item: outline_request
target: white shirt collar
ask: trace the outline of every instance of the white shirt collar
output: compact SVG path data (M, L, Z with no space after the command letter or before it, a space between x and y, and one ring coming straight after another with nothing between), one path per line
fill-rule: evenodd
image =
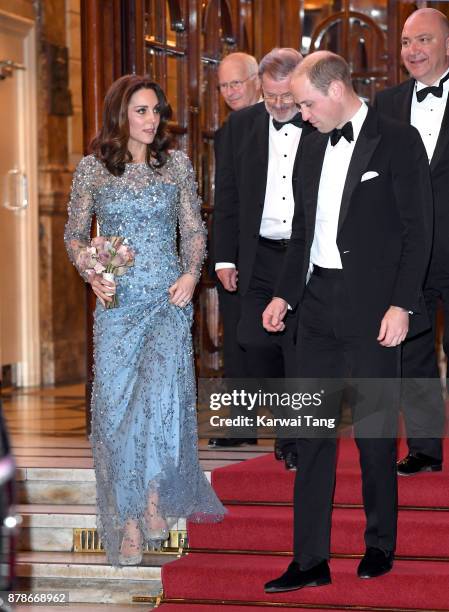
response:
M358 137L368 113L368 108L367 104L363 101L361 101L362 103L360 107L356 113L351 120L353 127L354 137L354 141L356 141Z
M366 103L361 99L361 106L353 116L353 117L347 120L352 123L354 139L354 144L358 137L368 112L368 107ZM345 140L343 139L340 141L342 142Z
M429 86L417 80L415 85L416 91L418 91ZM441 79L449 72L449 68L431 85L432 86L438 86L440 82ZM443 89L445 89L449 87L449 80L443 84Z

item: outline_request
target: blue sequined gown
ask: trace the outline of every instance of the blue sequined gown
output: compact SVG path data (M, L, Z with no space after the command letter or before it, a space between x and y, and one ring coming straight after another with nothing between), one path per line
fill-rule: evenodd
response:
M102 236L122 236L135 252L135 264L117 282L118 308L106 310L97 300L94 328L94 384L92 402L92 444L97 486L97 525L110 562L117 566L125 525L130 518L137 523L145 541L155 545L145 533L145 522L148 517L148 500L157 505L157 514L165 518L189 517L194 520L219 520L223 515L224 509L199 466L197 452L196 397L191 336L192 305L183 309L168 303L168 289L183 272L190 272L198 278L205 253L205 232L200 215L200 204L190 161L181 151L174 151L162 169L156 170L145 164L127 164L123 175L115 178L92 154L82 159L74 175L65 240L69 255L74 263L79 249L89 244L92 215L96 215ZM180 257L176 245L176 226L180 229Z

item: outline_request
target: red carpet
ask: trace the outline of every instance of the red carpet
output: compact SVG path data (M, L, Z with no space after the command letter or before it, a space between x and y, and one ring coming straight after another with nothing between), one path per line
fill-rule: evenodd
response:
M266 455L259 458L239 463L213 472L213 485L221 499L228 501L242 501L242 491L245 501L267 502L268 501L291 502L294 477L294 473L283 471L271 455ZM403 477L399 479L399 500L401 505L416 506L449 507L449 482L447 472L437 472L413 477ZM360 472L358 461L357 450L353 441L346 439L341 441L338 464L338 475L334 502L338 504L362 504ZM449 442L445 439L445 457L449 460ZM425 480L425 487L417 486L416 478ZM401 444L400 457L406 454Z
M200 554L192 553L177 561L163 566L164 593L166 598L204 598L216 600L233 600L316 604L323 606L330 604L341 606L349 605L408 608L423 607L430 609L443 609L449 604L449 563L427 562L426 575L422 571L422 564L414 561L396 562L394 572L374 580L360 580L355 576L358 560L337 559L331 561L333 584L325 587L305 589L288 593L265 595L262 584L282 573L286 568L288 560L279 557L232 555Z
M220 498L230 503L228 517L219 525L189 525L189 544L192 549L206 549L212 552L192 552L178 560L163 566L162 573L165 599L188 601L161 604L161 612L251 612L267 610L299 610L296 606L340 610L353 606L360 606L368 609L389 608L416 610L449 611L449 471L399 479L399 501L400 505L397 556L405 558L396 560L393 572L374 580L361 580L356 577L357 559L335 558L331 559L332 585L280 594L264 595L263 584L283 572L292 558L288 556L275 556L272 552L290 552L292 548L292 507L272 505L277 502L291 502L294 474L286 472L281 463L275 461L271 454L216 470L212 474L213 485ZM363 533L364 517L361 508L334 508L331 549L333 555L359 555L364 552ZM360 504L360 477L356 447L353 441L345 439L340 445L335 504ZM249 502L265 502L265 505L242 505ZM446 439L446 458L449 458L449 446Z
M214 548L220 550L236 550L236 542L239 550L260 551L292 551L292 531L293 509L289 507L245 506L229 506L229 514L222 523L214 526L212 535ZM449 512L432 512L432 530L427 523L428 513L413 510L401 512L399 518L397 555L404 556L449 557ZM364 554L363 528L364 514L362 509L347 509L335 508L333 514L332 536L331 547L334 554ZM191 548L203 548L211 534L210 525L194 525L189 526L189 544Z

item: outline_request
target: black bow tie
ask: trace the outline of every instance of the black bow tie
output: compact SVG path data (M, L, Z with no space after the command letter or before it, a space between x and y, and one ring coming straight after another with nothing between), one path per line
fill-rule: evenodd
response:
M449 71L439 82L438 86L428 86L416 91L416 95L418 103L422 102L426 98L428 94L432 94L436 97L441 98L443 95L443 85L445 81L449 79Z
M352 122L349 121L340 129L335 128L330 134L330 141L332 146L336 145L343 136L348 142L354 141L354 138Z
M273 118L273 125L278 132L283 126L284 126L288 124L292 124L298 127L298 128L302 128L304 124L303 120L302 119L301 113L298 112L295 116L288 120L284 122L280 122Z

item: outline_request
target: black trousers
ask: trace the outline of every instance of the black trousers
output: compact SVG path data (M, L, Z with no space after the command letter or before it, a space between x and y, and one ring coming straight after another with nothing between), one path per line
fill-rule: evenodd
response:
M241 312L240 302L241 300L240 295L236 292L230 292L225 289L219 281L217 281L217 287L220 312L222 316L223 326L223 352L224 378L248 378L246 363L245 352L238 342L237 337L237 328Z
M400 371L400 348L383 348L374 337L367 337L355 332L353 326L354 316L341 271L315 269L309 282L300 308L297 347L298 377L310 379L375 378L397 379ZM399 385L380 384L368 388L369 394L366 401L374 408L373 417L358 419L356 413L353 419L362 475L363 501L366 515L365 544L388 551L395 550L397 515L396 433ZM335 478L337 441L334 435L320 438L303 438L297 441L301 463L296 475L294 494L294 555L302 569L308 569L329 557L331 517ZM326 405L326 412L338 417L342 396L332 395L333 406ZM389 435L381 437L386 430ZM353 405L353 412L359 409Z
M424 290L424 295L427 309L432 325L431 329L405 342L403 347L402 374L404 381L402 400L402 407L408 439L409 452L419 452L442 461L442 439L445 423L445 409L442 394L435 350L436 324L438 301L442 301L444 313L444 327L443 346L445 353L449 356L449 273L448 264L440 265L434 261L431 266Z
M287 315L286 321L286 329L280 333L269 333L262 326L262 314L266 307L272 299L278 276L282 267L287 246L286 242L272 241L260 237L252 276L248 290L241 298L241 314L237 333L238 341L245 351L246 367L249 378L283 378L293 376L295 365L295 349L294 336L296 329L296 315L290 311ZM296 449L296 443L294 439L280 441L284 451Z

